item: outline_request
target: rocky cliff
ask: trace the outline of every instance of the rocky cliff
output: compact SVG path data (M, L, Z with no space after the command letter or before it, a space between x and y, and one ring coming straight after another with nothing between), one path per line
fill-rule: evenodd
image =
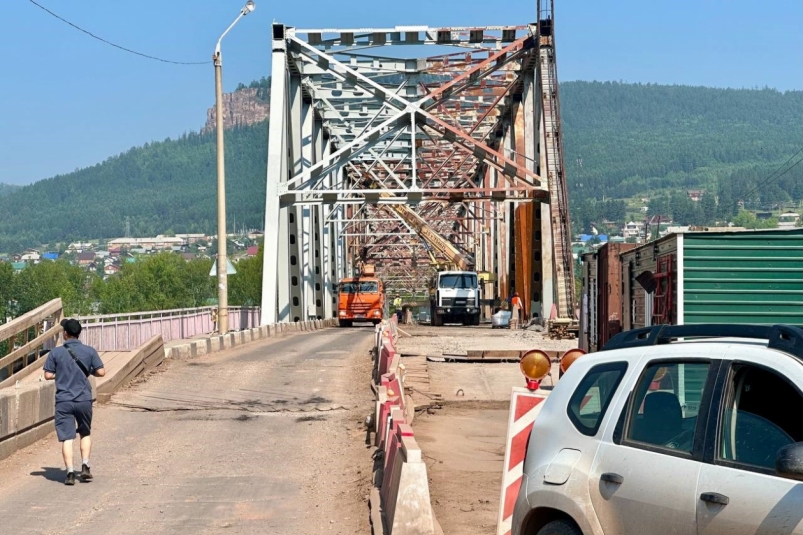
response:
M258 98L258 88L244 88L231 93L223 94L224 128L229 129L238 126L248 126L263 121L269 117L269 102ZM207 110L207 120L201 133L210 133L215 131L216 119L215 106Z

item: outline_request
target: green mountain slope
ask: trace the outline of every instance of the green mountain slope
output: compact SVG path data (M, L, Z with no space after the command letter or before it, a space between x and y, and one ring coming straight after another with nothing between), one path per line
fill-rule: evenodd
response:
M803 145L803 91L739 90L692 87L589 82L568 82L561 85L561 101L565 140L566 166L573 212L593 221L595 199L653 195L656 191L703 187L729 201L803 199L803 164L768 186L756 187L762 179ZM85 238L108 238L122 236L128 216L134 236L172 232L214 232L216 224L215 140L213 135L188 134L178 139L146 144L89 168L43 180L0 197L0 252L13 252L28 246ZM239 227L259 228L263 225L267 127L262 124L230 130L227 134L227 201L229 221ZM623 208L611 203L611 215L621 216ZM256 86L266 90L270 81L262 80Z
M0 197L7 195L20 188L19 187L19 186L2 183L0 183Z
M665 188L687 188L716 185L719 178L731 178L735 171L757 171L761 177L765 169L773 169L803 146L803 91L781 92L769 89L757 90L718 89L699 87L588 82L569 82L561 85L561 101L567 173L572 200L608 197L621 198ZM791 173L777 183L787 193L795 191L795 174Z
M139 236L170 232L213 232L216 227L216 165L215 136L192 133L173 140L146 144L91 167L37 182L0 199L0 251L12 252L28 246L82 238L111 238L124 235L126 217L130 218L132 235ZM237 227L261 228L263 224L266 157L267 125L263 124L230 130L226 134L227 200L229 222L236 219Z

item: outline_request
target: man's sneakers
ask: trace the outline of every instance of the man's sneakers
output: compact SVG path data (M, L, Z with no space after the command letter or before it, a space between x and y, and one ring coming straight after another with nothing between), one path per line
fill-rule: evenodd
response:
M80 475L81 481L86 482L90 481L94 478L93 477L90 471L90 467L88 465L84 464L83 463L82 470Z
M80 478L82 482L90 482L93 478L88 465L84 464L80 474ZM75 485L76 481L76 473L70 470L67 474L65 481L65 485L71 486Z

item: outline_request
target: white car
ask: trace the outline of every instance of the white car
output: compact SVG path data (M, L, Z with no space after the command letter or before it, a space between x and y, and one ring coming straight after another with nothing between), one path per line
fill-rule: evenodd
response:
M689 326L658 326L619 333L602 351L578 358L551 392L536 419L526 453L523 479L513 517L512 535L692 535L803 534L803 328L784 326L693 325Z

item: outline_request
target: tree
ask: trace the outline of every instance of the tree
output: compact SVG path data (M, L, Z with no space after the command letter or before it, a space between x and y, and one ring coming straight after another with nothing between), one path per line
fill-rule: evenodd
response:
M229 286L230 290L229 299L230 304L236 306L255 306L261 304L263 259L264 244L260 244L258 254L254 257L243 259L236 264L237 274L229 277Z
M118 276L108 279L105 284L95 285L94 290L99 301L102 313L115 313L188 308L203 305L214 293L214 281L208 274L211 264L210 260L195 260L188 262L178 255L168 252L144 256L137 262L124 264Z
M705 225L710 225L714 224L717 214L717 204L713 194L706 192L699 202L702 216L701 222Z
M15 273L10 263L0 262L0 323L4 322L6 318L11 315L11 302L16 299L17 289Z
M732 220L733 226L742 227L749 229L768 229L777 228L778 224L777 218L771 218L764 220L758 219L754 213L744 210L740 210L739 212Z
M92 309L92 300L88 290L92 286L95 275L84 270L63 260L51 262L44 262L27 267L16 275L15 293L19 306L18 313L22 314L34 309L55 298L61 298L66 315L77 315L90 313Z

